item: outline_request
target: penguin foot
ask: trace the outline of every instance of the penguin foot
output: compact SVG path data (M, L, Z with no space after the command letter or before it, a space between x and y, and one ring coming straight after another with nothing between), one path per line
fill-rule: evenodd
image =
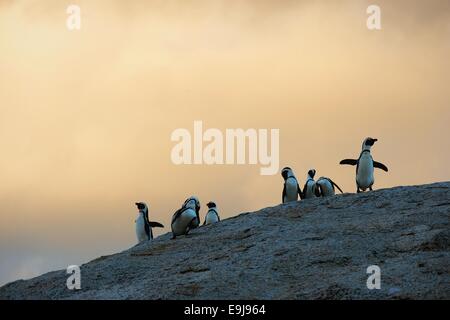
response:
M176 238L176 236L174 234L171 239L170 237L171 240L175 240Z
M369 189L371 191L373 191L372 186L370 186Z

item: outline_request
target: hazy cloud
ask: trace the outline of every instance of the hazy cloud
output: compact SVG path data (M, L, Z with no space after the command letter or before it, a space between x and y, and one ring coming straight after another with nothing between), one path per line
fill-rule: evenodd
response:
M77 1L82 11L82 30L70 32L65 27L67 3L59 1L0 1L0 166L0 242L3 248L15 248L0 252L0 261L7 257L19 272L11 273L2 264L2 278L27 276L55 266L55 261L73 263L64 252L75 250L80 259L126 248L134 243L135 200L149 202L151 217L166 224L165 232L169 230L171 213L191 194L197 194L204 205L210 199L219 203L223 217L280 203L283 179L279 176L264 177L259 175L259 166L174 166L170 160L170 133L178 127L192 129L193 120L202 120L206 128L280 128L280 165L291 165L303 184L307 169L315 167L320 175L330 176L347 191L354 192L354 170L338 166L339 159L358 155L362 138L371 135L380 139L373 156L389 166L390 174L376 173L376 188L449 180L449 135L450 13L448 1L376 1L382 10L382 31L369 31L366 27L366 8L371 1L317 2L313 1ZM34 246L52 254L35 255L26 249ZM13 260L14 255L23 256L22 260Z

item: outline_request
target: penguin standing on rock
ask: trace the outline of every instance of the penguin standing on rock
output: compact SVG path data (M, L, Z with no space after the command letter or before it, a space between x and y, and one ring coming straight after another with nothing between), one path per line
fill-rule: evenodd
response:
M371 148L377 140L373 138L367 137L363 142L362 146L362 150L360 154L358 159L345 159L340 162L341 165L356 165L356 174L357 194L368 189L372 192L372 187L374 183L374 168L378 168L388 172L388 168L383 164L379 162L374 161L371 154Z
M339 186L329 178L325 177L320 177L316 182L316 196L321 197L326 197L335 195L335 186L342 194L343 192Z
M157 222L153 222L149 221L148 214L148 207L143 201L135 203L139 211L138 217L135 221L136 227L136 234L138 243L149 240L153 239L152 227L158 227L163 228L164 226Z
M200 211L200 203L197 197L193 196L185 200L181 208L177 210L174 214L172 218L171 225L173 237L171 238L174 239L180 235L187 235L191 229L197 228L200 223L199 209Z
M218 213L216 204L214 202L210 202L208 203L207 204L208 208L209 208L207 213L205 217L205 220L203 225L206 225L218 222L220 222L220 218Z
M314 177L316 173L316 171L315 169L311 169L308 171L307 178L306 183L305 183L303 191L303 195L304 199L306 199L316 197L317 191L316 182L314 181Z
M284 185L282 195L282 203L285 203L298 200L298 196L300 196L300 199L303 199L303 194L300 188L297 180L291 168L287 167L286 167L282 169L281 174L284 180Z

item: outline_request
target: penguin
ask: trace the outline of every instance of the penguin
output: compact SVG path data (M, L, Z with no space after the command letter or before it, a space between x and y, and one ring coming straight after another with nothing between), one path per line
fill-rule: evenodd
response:
M298 196L300 196L300 199L303 199L303 194L300 188L297 180L292 169L288 167L284 167L281 172L281 174L284 180L284 185L282 195L282 203L285 203L298 200Z
M306 199L316 197L317 190L316 186L316 182L314 181L314 177L316 173L316 171L315 169L311 169L308 171L307 178L306 183L305 183L303 191L303 198Z
M379 162L374 161L371 154L371 148L377 140L369 137L363 140L362 146L362 150L357 160L353 159L345 159L339 162L342 165L356 165L356 174L357 194L368 189L372 192L372 187L374 183L374 168L378 168L388 172L387 166Z
M204 224L202 225L206 225L218 222L220 222L220 218L218 213L216 204L213 202L209 202L210 203L207 203L208 208L209 208L207 213L205 217Z
M200 223L199 209L200 211L200 203L197 197L192 196L186 200L180 209L177 210L172 217L171 226L173 236L172 239L176 239L176 236L183 235L187 235L191 229L197 228Z
M152 227L158 227L163 228L163 225L157 222L153 222L149 221L148 214L148 207L143 201L135 203L139 211L138 217L135 221L136 227L135 226L138 243L149 240L153 239Z
M320 177L316 182L316 196L321 197L326 197L335 195L335 186L342 194L343 192L339 186L329 178L325 177Z

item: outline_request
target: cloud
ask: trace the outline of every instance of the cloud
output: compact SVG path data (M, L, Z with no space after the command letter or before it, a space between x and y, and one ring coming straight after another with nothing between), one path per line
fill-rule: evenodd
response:
M302 182L309 167L315 167L320 175L330 176L346 191L354 191L354 172L336 165L342 158L357 155L363 138L372 134L380 140L373 154L392 169L387 175L377 174L376 188L450 179L448 165L449 151L437 142L449 134L449 54L448 1L377 1L382 8L383 30L372 33L365 28L367 2L265 1L80 1L82 12L82 31L72 33L65 28L65 3L58 1L2 1L0 7L0 145L2 152L0 159L0 242L19 244L17 255L24 251L32 260L17 263L24 275L56 265L41 263L28 250L35 242L54 253L47 260L56 261L58 252L80 250L79 258L124 248L134 243L135 200L150 202L152 218L169 226L171 215L188 195L197 194L203 203L215 199L223 212L223 217L279 203L282 185L281 176L260 177L259 166L174 166L170 160L170 133L177 128L192 128L193 120L202 120L207 128L280 128L281 165L292 166Z

